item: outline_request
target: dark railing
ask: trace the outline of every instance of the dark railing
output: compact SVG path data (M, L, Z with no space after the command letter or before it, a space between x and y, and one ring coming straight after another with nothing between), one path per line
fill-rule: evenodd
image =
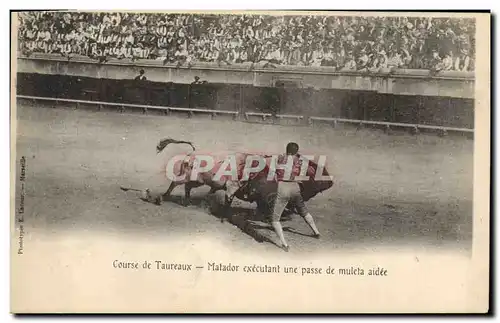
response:
M242 116L254 113L303 116L303 120L322 118L361 120L386 123L403 124L473 129L473 100L444 97L414 96L402 96L366 91L352 91L329 89L274 87L257 87L241 84L184 84L143 81L89 78L63 75L33 74L17 73L17 94L28 96L139 105L175 107L189 109L198 109L236 111Z

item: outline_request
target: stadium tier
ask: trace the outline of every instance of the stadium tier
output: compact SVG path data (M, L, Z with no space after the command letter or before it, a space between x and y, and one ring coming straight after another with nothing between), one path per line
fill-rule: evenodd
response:
M275 68L280 65L303 66L330 66L339 71L356 71L375 72L384 68L426 69L436 71L474 71L475 24L469 19L402 17L306 16L295 16L179 14L163 14L52 12L24 12L19 15L19 49L26 57L34 53L46 53L59 54L70 59L76 56L85 56L103 62L109 58L126 59L155 59L165 63L189 66L197 62L210 62L220 65L244 64L251 68L256 63L263 63L266 68Z

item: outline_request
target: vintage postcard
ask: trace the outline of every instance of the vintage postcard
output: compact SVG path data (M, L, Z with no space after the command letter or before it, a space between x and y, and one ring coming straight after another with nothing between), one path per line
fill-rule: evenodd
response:
M183 11L12 11L11 64L11 313L484 313L489 310L490 154L490 13L301 11Z

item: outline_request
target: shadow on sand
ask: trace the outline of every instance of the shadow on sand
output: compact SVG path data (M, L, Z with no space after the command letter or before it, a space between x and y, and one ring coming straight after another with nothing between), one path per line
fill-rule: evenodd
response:
M185 205L183 196L173 195L168 197L163 203L173 203L184 207L193 206L204 210L222 222L228 222L240 229L243 232L251 237L259 243L266 242L273 244L278 247L281 246L263 233L269 231L274 232L271 222L270 214L265 214L261 212L257 212L255 208L242 207L238 206L232 206L229 210L224 211L220 204L214 207L214 203L218 203L212 194L205 196L193 196L190 198L189 205ZM293 219L294 213L286 209L282 215L281 222L287 222ZM284 226L282 230L308 237L308 235L301 233L289 227ZM141 198L144 202L156 204L155 199L145 199Z

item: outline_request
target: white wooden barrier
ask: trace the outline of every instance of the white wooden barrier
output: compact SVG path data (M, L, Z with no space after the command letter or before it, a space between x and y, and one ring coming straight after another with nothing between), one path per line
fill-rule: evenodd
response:
M214 118L217 114L226 115L232 115L233 119L237 119L239 112L237 111L215 110L196 108L169 107L122 103L118 103L95 101L78 100L70 99L42 97L33 96L17 95L17 98L38 101L45 101L60 102L75 103L77 107L82 104L98 105L99 109L105 106L113 106L118 107L122 113L126 107L135 108L141 108L145 114L148 109L155 110L161 110L168 114L173 111L182 112L187 112L190 118L196 113L210 114ZM439 126L417 124L377 121L322 117L309 117L307 120L310 125L313 125L314 121L325 121L331 123L334 127L339 123L345 123L356 124L361 126L366 125L375 125L384 126L388 130L392 127L408 128L417 133L422 129L439 130L443 135L449 131L453 132L474 133L474 129ZM261 117L264 121L268 118L274 117L271 113L250 112L245 112L243 117L247 120L252 116ZM298 121L304 120L305 116L297 115L277 114L276 117L280 119L295 119Z
M200 113L209 114L213 117L219 114L222 115L232 115L235 120L239 113L237 111L215 110L196 108L167 107L163 106L156 106L135 104L123 103L117 103L97 101L76 100L72 99L54 98L21 95L17 95L17 98L38 101L64 102L71 103L75 103L77 107L81 104L93 105L97 105L100 109L105 106L114 106L119 108L122 113L126 107L133 108L138 108L142 109L145 114L149 109L154 110L159 110L163 111L167 114L173 111L182 112L187 112L191 118L195 113Z
M250 116L256 116L261 117L264 122L267 118L272 118L273 114L268 113L252 112L245 112L244 114L245 120L248 120ZM298 121L302 120L305 118L303 116L299 115L278 114L277 114L275 118L282 119L294 119Z
M366 125L376 125L385 126L387 130L391 127L397 127L408 128L412 129L417 132L421 129L425 129L438 130L446 133L447 131L470 133L474 133L474 129L473 129L439 126L416 124L402 123L392 122L376 121L364 120L346 119L340 118L318 117L309 117L309 124L311 124L315 121L324 121L331 122L335 127L339 123L346 123L357 124L361 126Z

